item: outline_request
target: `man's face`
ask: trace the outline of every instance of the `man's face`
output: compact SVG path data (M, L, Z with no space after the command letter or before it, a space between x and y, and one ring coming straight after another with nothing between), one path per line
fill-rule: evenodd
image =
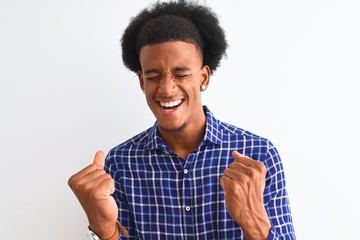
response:
M138 72L141 87L145 92L146 98L148 105L157 119L160 130L171 132L182 130L190 126L189 130L203 125L204 115L202 108L200 87L202 84L207 87L211 70L206 66L202 66L202 57L201 53L193 44L180 41L173 41L158 44L148 45L141 48L139 57L142 70Z

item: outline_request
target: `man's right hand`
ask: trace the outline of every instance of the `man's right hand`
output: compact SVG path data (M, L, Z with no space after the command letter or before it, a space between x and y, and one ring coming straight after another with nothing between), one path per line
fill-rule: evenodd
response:
M69 178L68 184L76 196L84 210L88 219L90 229L96 233L101 239L109 239L117 229L117 225L116 225L118 214L118 209L115 201L111 194L113 194L115 190L115 186L114 181L109 174L104 171L105 157L104 152L98 151L95 155L93 163L88 166ZM119 230L128 238L128 232L122 225Z

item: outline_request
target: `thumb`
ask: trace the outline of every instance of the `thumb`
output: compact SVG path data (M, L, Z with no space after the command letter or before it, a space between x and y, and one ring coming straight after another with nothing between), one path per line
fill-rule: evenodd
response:
M242 154L235 150L231 152L233 153L232 154L233 158L235 158L235 159L244 157L246 156Z
M97 151L94 157L93 164L95 164L99 169L103 169L105 164L105 155L103 151Z

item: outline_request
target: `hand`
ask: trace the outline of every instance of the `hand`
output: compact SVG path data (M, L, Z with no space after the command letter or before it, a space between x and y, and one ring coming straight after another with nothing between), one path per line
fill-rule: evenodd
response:
M68 184L73 191L84 210L87 216L89 223L89 227L102 239L107 239L112 236L117 228L116 224L118 215L118 209L115 201L111 194L113 194L115 190L115 186L114 181L109 174L104 171L105 157L104 153L102 151L98 151L95 155L92 165L91 164L74 175L69 179ZM122 225L120 231L128 238L128 232Z
M236 161L230 164L228 168L224 170L224 175L220 178L220 183L224 191L225 202L228 211L231 216L241 227L244 232L246 239L266 239L269 233L271 226L266 210L263 203L263 195L265 184L266 168L262 163L240 154L236 151L232 151L232 155Z

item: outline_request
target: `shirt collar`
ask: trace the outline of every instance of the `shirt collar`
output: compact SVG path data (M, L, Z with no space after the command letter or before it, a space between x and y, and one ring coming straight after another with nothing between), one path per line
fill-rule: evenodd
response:
M203 106L203 108L206 118L206 129L205 134L203 140L203 142L210 142L216 144L220 144L221 142L221 133L219 121L220 120L216 119L209 109L208 110L207 106ZM159 135L157 122L156 121L152 128L149 129L148 134L147 143L145 146L146 149L163 149L163 151L168 152L169 150Z
M221 133L220 124L219 120L215 118L211 111L206 107L208 106L203 106L204 112L206 116L207 119L206 124L206 130L204 138L205 143L206 142L211 142L215 144L220 144L221 142Z

